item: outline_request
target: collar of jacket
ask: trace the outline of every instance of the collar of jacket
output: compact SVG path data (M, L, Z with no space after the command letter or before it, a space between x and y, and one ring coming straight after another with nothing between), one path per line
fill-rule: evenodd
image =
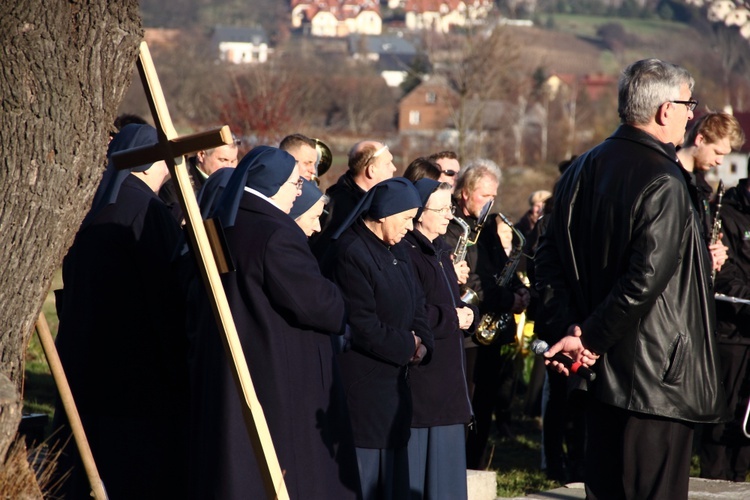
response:
M413 230L408 232L405 238L406 240L412 247L419 248L421 252L430 255L436 255L436 251L435 247L423 234L416 230Z
M677 158L675 145L671 143L664 143L659 141L654 137L648 133L634 126L626 124L621 124L607 140L626 140L638 143L655 150L677 163L679 163Z
M366 193L362 188L358 186L351 175L351 171L347 170L339 178L335 184L328 188L327 192L325 193L329 195L337 192L338 191L347 191L355 193L359 193L360 197Z
M374 262L381 270L386 266L396 265L400 261L404 260L399 251L400 245L404 244L403 240L395 245L390 246L378 238L365 224L362 218L358 218L348 230L352 230L364 243Z

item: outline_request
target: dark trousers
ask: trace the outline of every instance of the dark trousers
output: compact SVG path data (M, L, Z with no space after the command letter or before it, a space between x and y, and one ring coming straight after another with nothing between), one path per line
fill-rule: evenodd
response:
M584 476L585 416L587 393L579 390L569 391L568 386L569 378L550 368L548 372L549 398L544 412L543 425L544 450L547 476L561 482L576 481L582 481ZM563 448L565 443L567 451Z
M466 454L467 468L480 470L487 468L486 446L489 438L492 422L492 416L494 411L497 425L508 424L510 420L510 407L515 389L515 361L512 355L501 353L501 346L492 345L466 349L467 361L467 372L473 384L469 383L469 392L472 402L472 407L475 419L475 428L468 431L466 446Z
M591 398L587 411L586 482L587 500L671 500L688 499L689 477L693 431L693 425L686 422L632 412L601 403Z
M719 343L719 350L723 381L726 392L728 407L733 411L731 422L704 426L702 430L700 454L701 470L701 477L706 478L743 482L750 467L750 440L743 433L742 426L750 395L750 371L748 367L750 360L750 345Z

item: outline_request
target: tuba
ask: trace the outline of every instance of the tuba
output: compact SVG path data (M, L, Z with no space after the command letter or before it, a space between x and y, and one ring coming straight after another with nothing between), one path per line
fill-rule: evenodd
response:
M318 186L320 183L319 177L328 171L332 163L332 153L329 147L319 139L312 139L315 143L315 147L317 154L317 161L315 167L315 174L312 179Z
M478 343L485 346L491 345L497 338L497 334L512 327L513 323L513 314L509 312L500 314L490 313L486 313L482 316L476 331L475 336ZM523 248L525 244L525 238L503 214L498 213L498 217L507 225L511 228L517 238L517 242L513 247L501 272L496 279L496 284L501 287L508 286L523 255Z

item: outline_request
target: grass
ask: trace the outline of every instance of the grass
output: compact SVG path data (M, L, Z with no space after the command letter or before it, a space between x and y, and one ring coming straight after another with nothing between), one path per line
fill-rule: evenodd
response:
M540 469L541 449L541 433L538 422L534 419L519 416L517 412L510 426L513 436L500 438L496 433L490 436L490 447L494 447L490 469L497 471L497 496L502 497L512 497L523 496L531 493L558 488L561 484L548 479Z
M25 376L23 400L23 414L34 413L43 413L49 415L50 421L54 411L54 403L57 391L45 356L36 332L31 337L26 353L25 364ZM57 334L58 321L55 309L54 293L50 290L42 308L53 336ZM51 290L61 288L62 284L61 272L59 270L53 278Z
M690 29L686 24L656 19L625 18L610 16L596 16L565 14L553 14L555 30L580 36L596 38L596 32L599 27L606 24L615 23L622 25L627 32L642 38L660 38L668 34L672 36L678 36L680 32Z

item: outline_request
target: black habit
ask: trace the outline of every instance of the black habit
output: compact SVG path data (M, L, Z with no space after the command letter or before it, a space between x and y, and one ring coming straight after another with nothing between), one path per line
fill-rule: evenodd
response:
M224 286L257 394L265 415L290 497L294 499L337 499L356 498L359 488L355 454L330 336L344 333L345 307L339 288L322 276L303 232L288 215L257 195L245 192L241 198L234 225L225 229L226 240L237 270L223 276ZM193 409L195 435L192 448L191 495L197 499L258 499L266 497L254 452L245 427L239 398L226 356L210 315L206 314L190 348L196 402Z
M130 173L126 175L115 202L92 214L79 232L63 264L64 291L58 304L60 325L56 343L100 474L111 499L183 498L186 493L186 422L188 382L184 322L184 301L178 289L171 265L180 230L167 207L145 183ZM89 484L79 461L63 494L68 498L89 498ZM59 401L56 411L56 423L66 423ZM77 453L71 441L67 449L77 462Z
M428 349L428 360L433 348L433 338L427 326L424 305L424 296L414 274L405 242L389 247L376 237L359 218L335 241L325 259L324 269L342 289L350 313L351 349L340 355L341 366L356 447L378 449L406 447L409 439L412 409L411 395L408 380L408 364L415 350L413 331Z

